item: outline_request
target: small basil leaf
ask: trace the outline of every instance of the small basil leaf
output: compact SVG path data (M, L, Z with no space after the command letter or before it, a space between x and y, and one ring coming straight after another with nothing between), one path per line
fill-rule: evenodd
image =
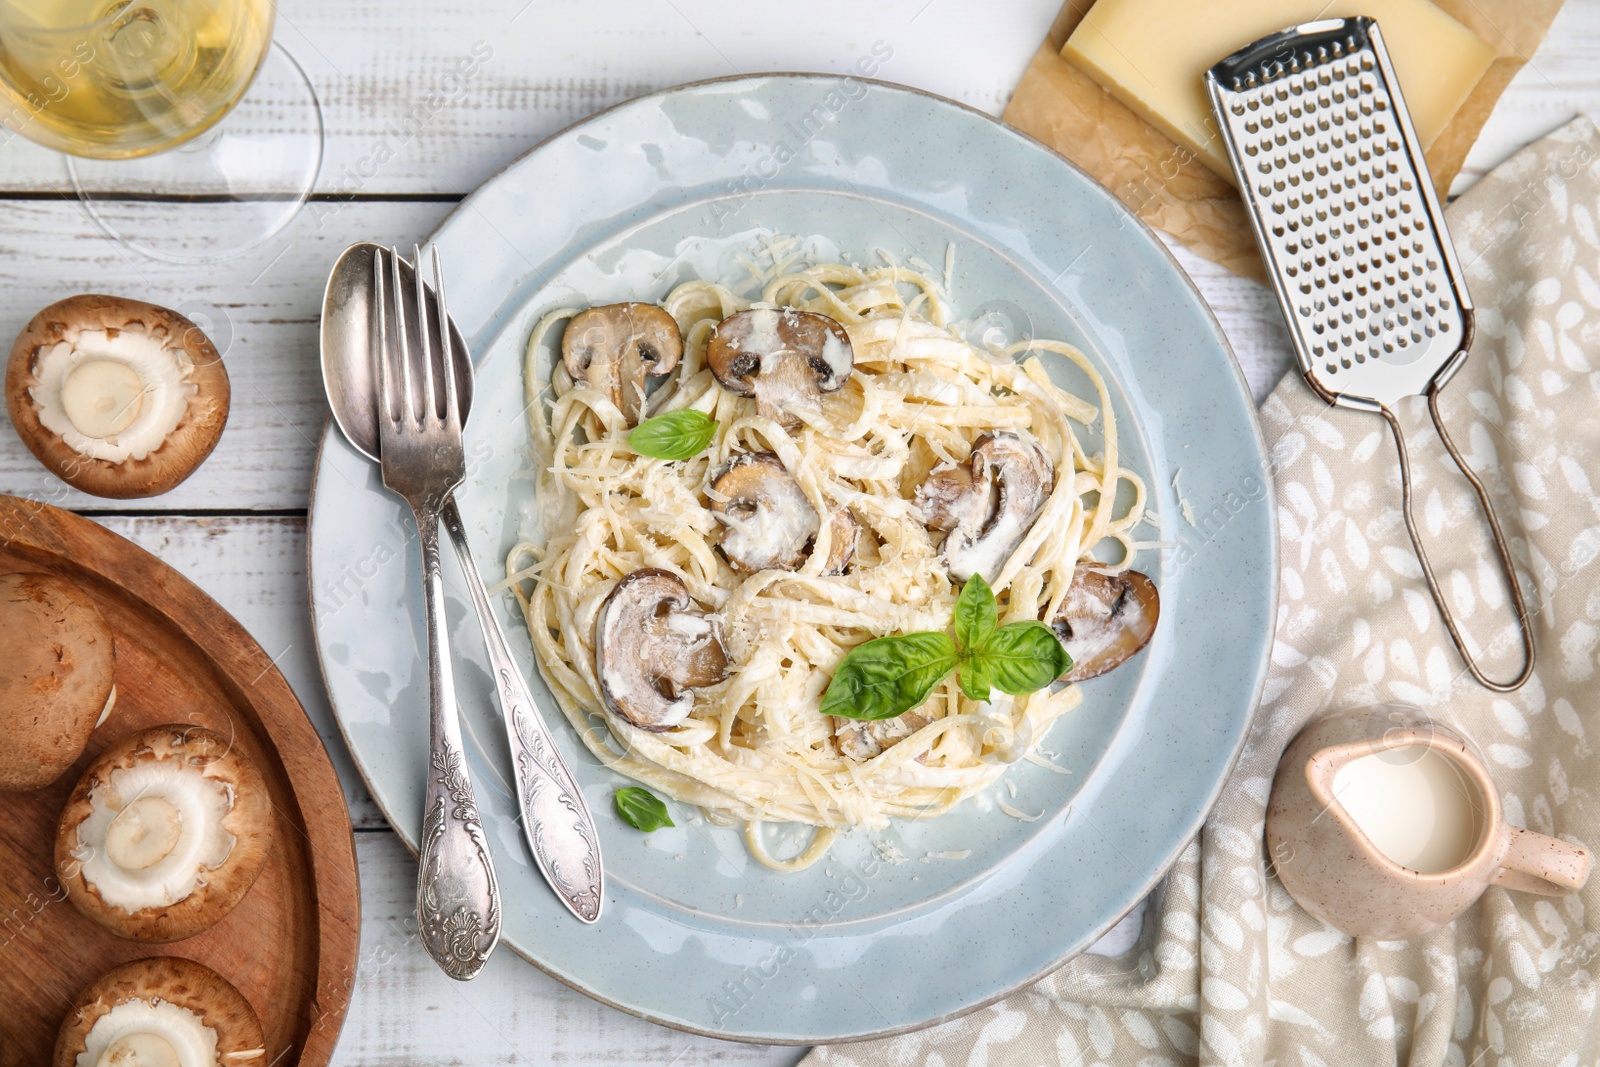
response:
M674 826L664 802L646 789L638 787L625 787L617 790L614 795L615 809L622 819L635 828L648 833L661 828Z
M1014 696L1031 693L1049 685L1071 669L1071 659L1055 634L1048 626L1036 621L1009 623L995 630L981 648L973 651L970 656L987 674L994 687Z
M980 648L997 626L998 612L995 598L989 585L981 575L974 574L963 587L955 604L953 624L956 639L964 651Z
M646 419L637 425L628 435L628 444L635 452L648 457L666 460L683 460L694 456L707 449L718 428L718 423L705 414L695 409L682 409Z
M879 720L892 718L923 703L934 688L949 674L959 660L953 640L944 633L922 632L874 639L850 651L838 666L822 700L820 712L856 720Z
M961 665L958 676L960 686L964 694L973 701L986 702L991 698L993 685L989 670L989 664L980 657L968 657Z

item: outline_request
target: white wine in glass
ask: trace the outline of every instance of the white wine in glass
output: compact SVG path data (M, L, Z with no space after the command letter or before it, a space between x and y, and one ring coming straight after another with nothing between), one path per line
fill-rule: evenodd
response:
M270 45L273 16L272 0L0 0L0 89L11 106L7 124L37 142L63 152L97 158L129 158L172 147L208 129L243 97Z
M315 91L293 58L272 44L275 0L0 0L0 124L68 157L68 173L95 221L109 234L156 257L193 261L226 258L261 243L286 225L310 191L321 163L323 131ZM175 217L169 230L152 229L183 246L163 251L135 232L150 209L118 207L130 196L256 205L201 220L202 211ZM254 84L268 83L259 114L230 117Z

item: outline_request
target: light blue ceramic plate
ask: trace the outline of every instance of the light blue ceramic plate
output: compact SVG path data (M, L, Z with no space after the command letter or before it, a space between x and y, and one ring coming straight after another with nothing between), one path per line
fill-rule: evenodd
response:
M675 810L677 829L644 836L616 819L609 798L621 781L585 753L536 679L534 684L599 821L608 883L604 915L595 928L571 920L541 881L518 830L505 743L464 593L450 607L471 766L502 882L505 944L564 981L630 1012L679 1028L739 1039L810 1043L898 1032L963 1013L1025 984L1089 944L1150 890L1200 824L1237 752L1266 667L1276 587L1274 515L1253 405L1224 338L1200 297L1157 239L1093 181L1038 143L965 107L904 88L827 76L773 75L695 84L626 103L555 136L471 195L435 234L448 270L450 303L478 361L476 402L467 432L469 476L460 496L483 574L498 577L520 521L538 510L527 479L521 355L532 321L551 306L657 299L688 276L740 277L736 259L771 233L803 236L819 254L943 263L955 246L953 301L974 330L1068 338L1092 354L1111 382L1126 457L1152 487L1153 543L1138 562L1162 589L1162 622L1151 647L1128 665L1085 686L1083 707L1058 723L1042 744L1067 775L1023 762L1008 774L1015 786L941 818L843 838L826 860L798 875L775 874L751 862L736 834ZM311 510L311 573L315 627L332 702L359 768L397 831L414 848L421 819L427 712L419 579L411 521L368 463L334 431L324 441ZM1176 474L1196 520L1186 521L1171 487ZM1024 823L998 810L999 799L1039 819ZM506 596L507 632L524 633Z

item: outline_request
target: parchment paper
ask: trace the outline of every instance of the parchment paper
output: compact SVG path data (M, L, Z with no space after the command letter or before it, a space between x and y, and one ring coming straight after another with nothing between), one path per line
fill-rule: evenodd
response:
M1249 278L1266 279L1244 208L1232 186L1155 129L1059 54L1066 40L1090 8L1093 0L1067 0L1003 114L1005 121L1050 145L1105 185L1146 222L1170 234L1197 253ZM1503 89L1540 45L1563 0L1435 0L1437 5L1497 48L1497 57L1426 155L1440 196L1444 196Z

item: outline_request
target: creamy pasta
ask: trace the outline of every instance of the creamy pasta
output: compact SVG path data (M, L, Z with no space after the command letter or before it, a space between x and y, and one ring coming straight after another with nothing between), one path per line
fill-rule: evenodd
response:
M893 264L878 267L779 261L744 294L711 279L681 283L660 302L683 332L683 358L647 401L651 416L692 407L719 424L708 449L693 458L673 462L639 455L628 446L626 420L606 395L560 369L543 380L535 368L578 308L556 308L540 318L528 341L524 374L543 532L514 546L507 560L508 580L522 606L542 677L586 747L610 767L725 824L741 824L754 857L777 870L798 870L819 858L842 827L882 828L893 818L938 815L990 785L1017 760L1029 758L1051 724L1081 701L1075 684L980 703L963 696L953 675L919 708L880 725L822 716L818 708L833 671L850 649L876 636L948 628L958 589L940 559L940 534L926 527L912 498L939 465L965 462L980 436L997 428L1029 434L1054 467L1054 484L1015 549L986 574L998 600L1001 621L1048 618L1062 605L1080 562L1098 557L1112 571L1128 567L1145 506L1144 482L1120 465L1117 427L1104 380L1086 355L1065 342L1030 338L996 351L974 347L953 328L943 287L923 273ZM719 618L730 668L726 680L696 691L688 719L660 733L603 714L595 658L595 619L617 581L643 567L676 573L700 608ZM756 402L723 388L706 364L707 340L722 319L751 307L795 308L825 314L844 326L854 355L853 374L792 428L758 413ZM820 520L809 554L796 570L741 571L718 548L728 529L709 509L708 482L737 454L771 452L791 474L818 517L847 511L860 529L853 559L842 574L824 573L837 526ZM802 823L817 828L808 847L792 858L772 856L762 842L761 823ZM1077 396L1053 384L1044 362L1067 360L1092 384L1092 396ZM849 730L872 734L869 757L847 755ZM1078 432L1097 427L1101 447L1087 452Z

